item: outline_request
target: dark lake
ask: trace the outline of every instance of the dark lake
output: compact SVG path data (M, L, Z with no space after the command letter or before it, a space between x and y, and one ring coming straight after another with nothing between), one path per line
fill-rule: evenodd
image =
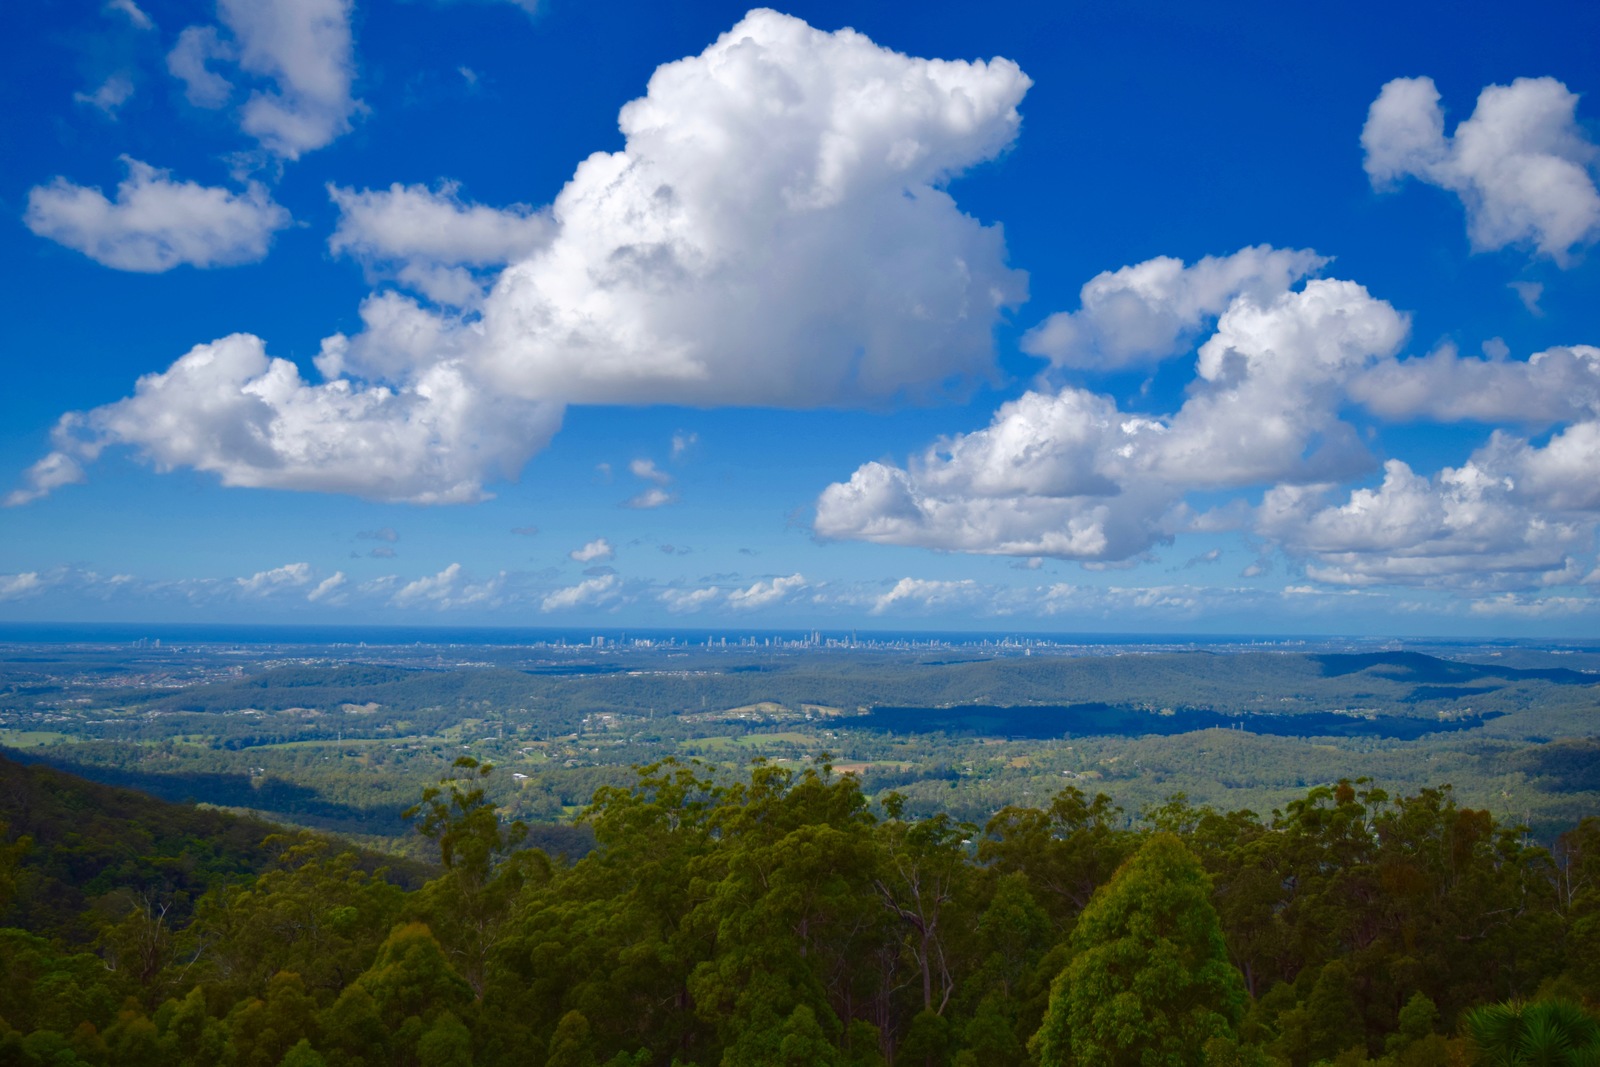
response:
M1476 728L1499 713L1447 721L1420 717L1376 715L1370 718L1325 712L1229 715L1206 709L1183 709L1168 715L1096 703L1060 706L960 706L944 708L876 707L866 714L834 720L830 725L843 729L864 729L896 733L931 733L1037 739L1077 736L1121 736L1174 735L1212 728L1237 729L1256 734L1279 736L1373 737L1409 740L1432 734Z

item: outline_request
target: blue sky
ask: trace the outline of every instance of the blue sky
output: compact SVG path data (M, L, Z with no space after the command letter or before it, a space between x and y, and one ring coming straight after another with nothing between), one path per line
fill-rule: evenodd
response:
M718 4L114 0L29 5L4 43L5 388L0 410L0 619L904 628L1593 636L1600 513L1599 12L1594 5L1237 5L795 4L778 12Z

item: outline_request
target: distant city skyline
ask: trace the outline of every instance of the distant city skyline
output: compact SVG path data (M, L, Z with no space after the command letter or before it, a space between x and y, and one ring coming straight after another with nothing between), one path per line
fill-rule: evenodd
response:
M9 305L0 425L0 622L278 623L836 631L1586 637L1600 618L1600 145L1594 4L1451 10L1411 3L1291 11L1257 2L1228 8L796 4L786 8L373 0L113 0L105 5L28 7L5 44Z

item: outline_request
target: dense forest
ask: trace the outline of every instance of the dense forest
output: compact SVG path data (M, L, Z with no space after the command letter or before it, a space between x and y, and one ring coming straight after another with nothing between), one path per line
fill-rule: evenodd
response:
M1130 818L1107 797L1068 787L1039 807L1006 806L980 826L944 814L914 815L896 792L869 799L856 775L762 761L736 775L672 758L641 768L628 784L600 787L578 817L596 843L582 858L549 857L489 799L498 773L466 755L405 814L437 865L388 867L325 836L274 834L268 825L84 782L45 767L0 763L0 1064L189 1065L717 1065L1332 1064L1594 1063L1600 1030L1588 1008L1600 995L1600 818L1584 818L1544 848L1487 812L1459 805L1447 786L1394 797L1364 779L1314 787L1270 815L1212 810L1177 795Z

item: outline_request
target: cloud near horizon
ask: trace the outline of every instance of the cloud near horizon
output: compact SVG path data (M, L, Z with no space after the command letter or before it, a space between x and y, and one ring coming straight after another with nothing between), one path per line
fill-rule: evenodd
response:
M1002 405L987 428L941 439L902 466L874 460L821 492L813 526L819 537L992 555L1059 558L1096 566L1137 560L1183 531L1213 528L1222 517L1195 510L1190 499L1219 490L1258 490L1262 501L1230 520L1284 553L1313 580L1339 586L1408 585L1477 593L1547 589L1579 582L1593 553L1600 501L1600 349L1582 345L1549 349L1525 359L1461 358L1449 347L1419 358L1399 358L1410 327L1407 317L1353 282L1318 278L1289 289L1298 274L1322 261L1303 252L1290 262L1259 248L1177 269L1165 258L1099 276L1085 291L1085 309L1070 316L1062 364L1126 366L1129 352L1166 355L1173 338L1225 304L1194 358L1192 380L1180 409L1164 416L1127 412L1111 397L1075 385L1032 390ZM1397 459L1385 461L1380 486L1339 488L1379 466L1346 412L1354 406L1387 420L1513 422L1532 432L1557 427L1547 442L1503 427L1461 464L1425 477ZM1296 268L1233 272L1229 290L1196 302L1185 295L1239 259L1297 264ZM1117 317L1098 313L1099 294L1159 277ZM1183 298L1200 311L1176 315L1170 307Z
M703 586L665 584L611 573L593 576L570 585L551 584L547 573L501 572L477 578L459 563L411 577L389 574L357 581L341 570L321 570L304 563L290 563L238 577L154 579L68 567L0 574L0 603L23 606L27 603L174 606L189 616L247 608L257 618L298 618L309 603L353 617L425 620L457 615L524 622L530 606L545 614L598 623L628 605L658 605L666 621L692 615L733 624L854 626L864 615L887 624L958 615L1014 625L1062 619L1115 622L1134 610L1147 618L1185 624L1225 615L1243 619L1263 611L1280 611L1309 624L1326 625L1351 608L1438 617L1530 619L1600 618L1600 599L1578 591L1568 594L1483 587L1458 595L1445 590L1390 591L1365 585L1328 587L1319 580L1277 588L1199 584L1079 584L1060 581L1015 585L964 579L919 578L813 583L799 575Z
M988 554L1113 562L1128 559L1170 539L1189 522L1184 496L1191 490L1241 488L1262 483L1320 481L1357 475L1373 463L1353 428L1337 417L1341 383L1378 358L1394 355L1407 334L1406 318L1353 282L1317 278L1292 291L1293 271L1241 273L1210 337L1200 346L1189 396L1179 410L1163 417L1126 412L1113 397L1068 384L1056 391L1031 390L1001 406L988 428L939 440L903 467L872 461L823 491L817 503L815 529L819 536ZM1134 348L1105 323L1103 344L1123 351ZM1151 336L1148 324L1133 315L1121 327L1136 336ZM1217 261L1203 261L1186 269L1210 275Z

